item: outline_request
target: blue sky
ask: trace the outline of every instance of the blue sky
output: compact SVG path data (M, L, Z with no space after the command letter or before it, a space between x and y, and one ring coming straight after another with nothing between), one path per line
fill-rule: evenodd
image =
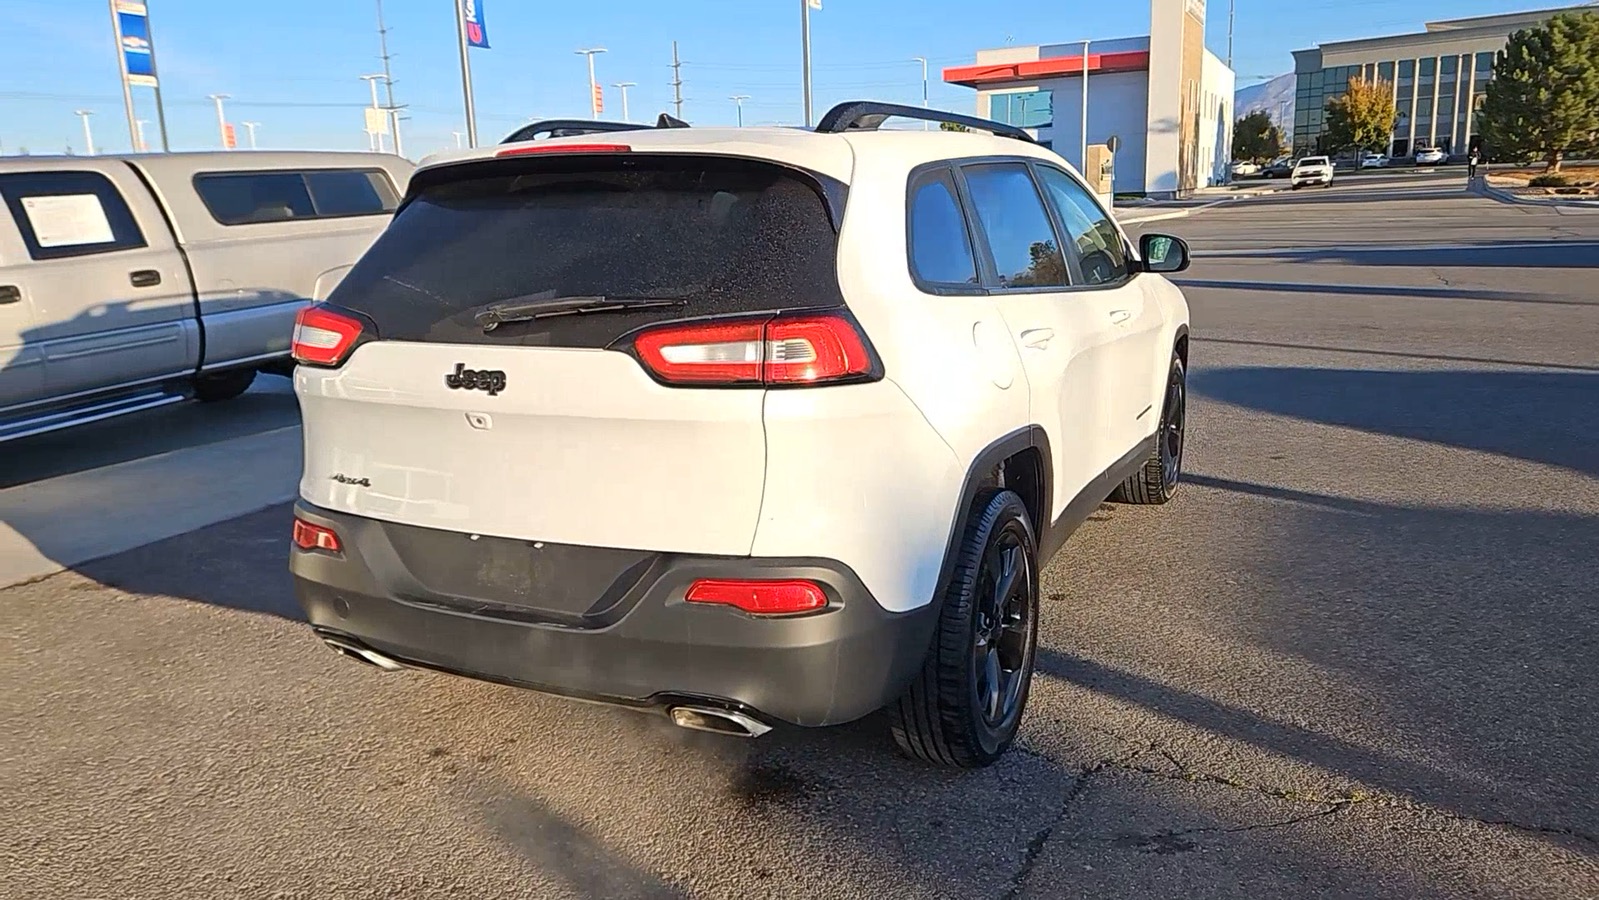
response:
M607 89L605 118L621 116L615 82L630 81L629 106L635 120L670 109L671 40L681 45L686 117L697 124L732 124L736 112L728 96L746 93L745 124L800 121L799 0L612 0L604 5L527 0L482 0L492 49L472 51L480 141L490 143L531 117L588 117L587 74L578 47L605 46L596 68ZM173 149L208 149L217 146L216 114L207 94L226 93L231 122L257 121L260 147L366 148L360 113L371 94L359 75L379 71L375 0L149 0ZM938 68L969 62L978 48L1143 35L1149 28L1148 4L1034 0L829 0L813 16L813 56L816 115L838 100L867 98L919 103L920 69L910 56L930 58L932 105L962 111L974 108L971 90L939 83ZM82 127L73 110L92 109L96 144L111 152L129 148L106 0L3 0L0 4L0 153L83 150ZM1292 69L1291 50L1325 41L1420 30L1423 21L1558 5L1498 0L1305 0L1295 3L1236 0L1234 55L1240 85ZM452 0L385 0L398 102L411 105L403 126L407 155L414 157L455 143L451 132L464 130ZM1209 0L1208 45L1225 57L1227 14L1226 0ZM146 136L154 142L154 105L150 89L134 88L139 117L152 120Z

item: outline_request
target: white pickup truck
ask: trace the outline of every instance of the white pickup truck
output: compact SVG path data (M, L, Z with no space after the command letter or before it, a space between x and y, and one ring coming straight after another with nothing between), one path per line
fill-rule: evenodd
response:
M0 157L0 442L184 400L220 401L244 393L260 370L288 374L293 321L300 308L325 296L389 223L414 166L400 157L373 153L311 152L214 152L84 157Z

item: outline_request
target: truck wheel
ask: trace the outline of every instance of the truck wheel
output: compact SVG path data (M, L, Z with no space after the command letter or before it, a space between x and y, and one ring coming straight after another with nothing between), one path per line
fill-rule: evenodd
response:
M926 762L967 769L988 766L1005 753L1016 735L1030 689L1037 640L1038 584L1035 541L1024 503L1015 492L994 491L981 503L958 547L956 567L942 605L932 647L923 668L902 697L889 707L893 737L903 754Z
M1110 499L1114 502L1134 504L1162 504L1172 499L1178 484L1185 441L1186 407L1186 384L1185 369L1181 358L1174 354L1171 362L1166 393L1154 450L1141 468L1117 487Z
M198 375L193 382L194 398L202 402L217 402L233 399L245 392L252 384L256 376L255 369L247 369Z

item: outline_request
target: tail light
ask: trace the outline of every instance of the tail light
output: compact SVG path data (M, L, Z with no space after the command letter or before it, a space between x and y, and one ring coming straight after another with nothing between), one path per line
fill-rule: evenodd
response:
M869 379L874 371L874 360L858 327L848 317L832 314L796 316L782 316L766 320L731 323L709 322L672 325L643 331L633 339L632 346L639 359L657 380L674 385L815 385Z
M821 587L814 582L802 580L725 580L703 579L694 582L686 592L685 600L690 603L726 605L757 615L780 615L815 611L827 606L827 598Z
M292 357L300 364L335 367L341 364L355 346L363 331L363 324L355 318L335 312L323 305L314 305L302 309L297 316L291 346Z
M342 545L336 532L323 526L316 525L297 517L293 521L293 543L302 550L319 550L336 554L342 552Z

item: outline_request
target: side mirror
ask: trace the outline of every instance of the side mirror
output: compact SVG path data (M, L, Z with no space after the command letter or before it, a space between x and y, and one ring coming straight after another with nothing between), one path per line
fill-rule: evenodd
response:
M1145 271L1162 274L1170 274L1184 271L1189 267L1191 259L1190 251L1186 242L1177 237L1155 234L1144 234L1140 239L1140 253Z

